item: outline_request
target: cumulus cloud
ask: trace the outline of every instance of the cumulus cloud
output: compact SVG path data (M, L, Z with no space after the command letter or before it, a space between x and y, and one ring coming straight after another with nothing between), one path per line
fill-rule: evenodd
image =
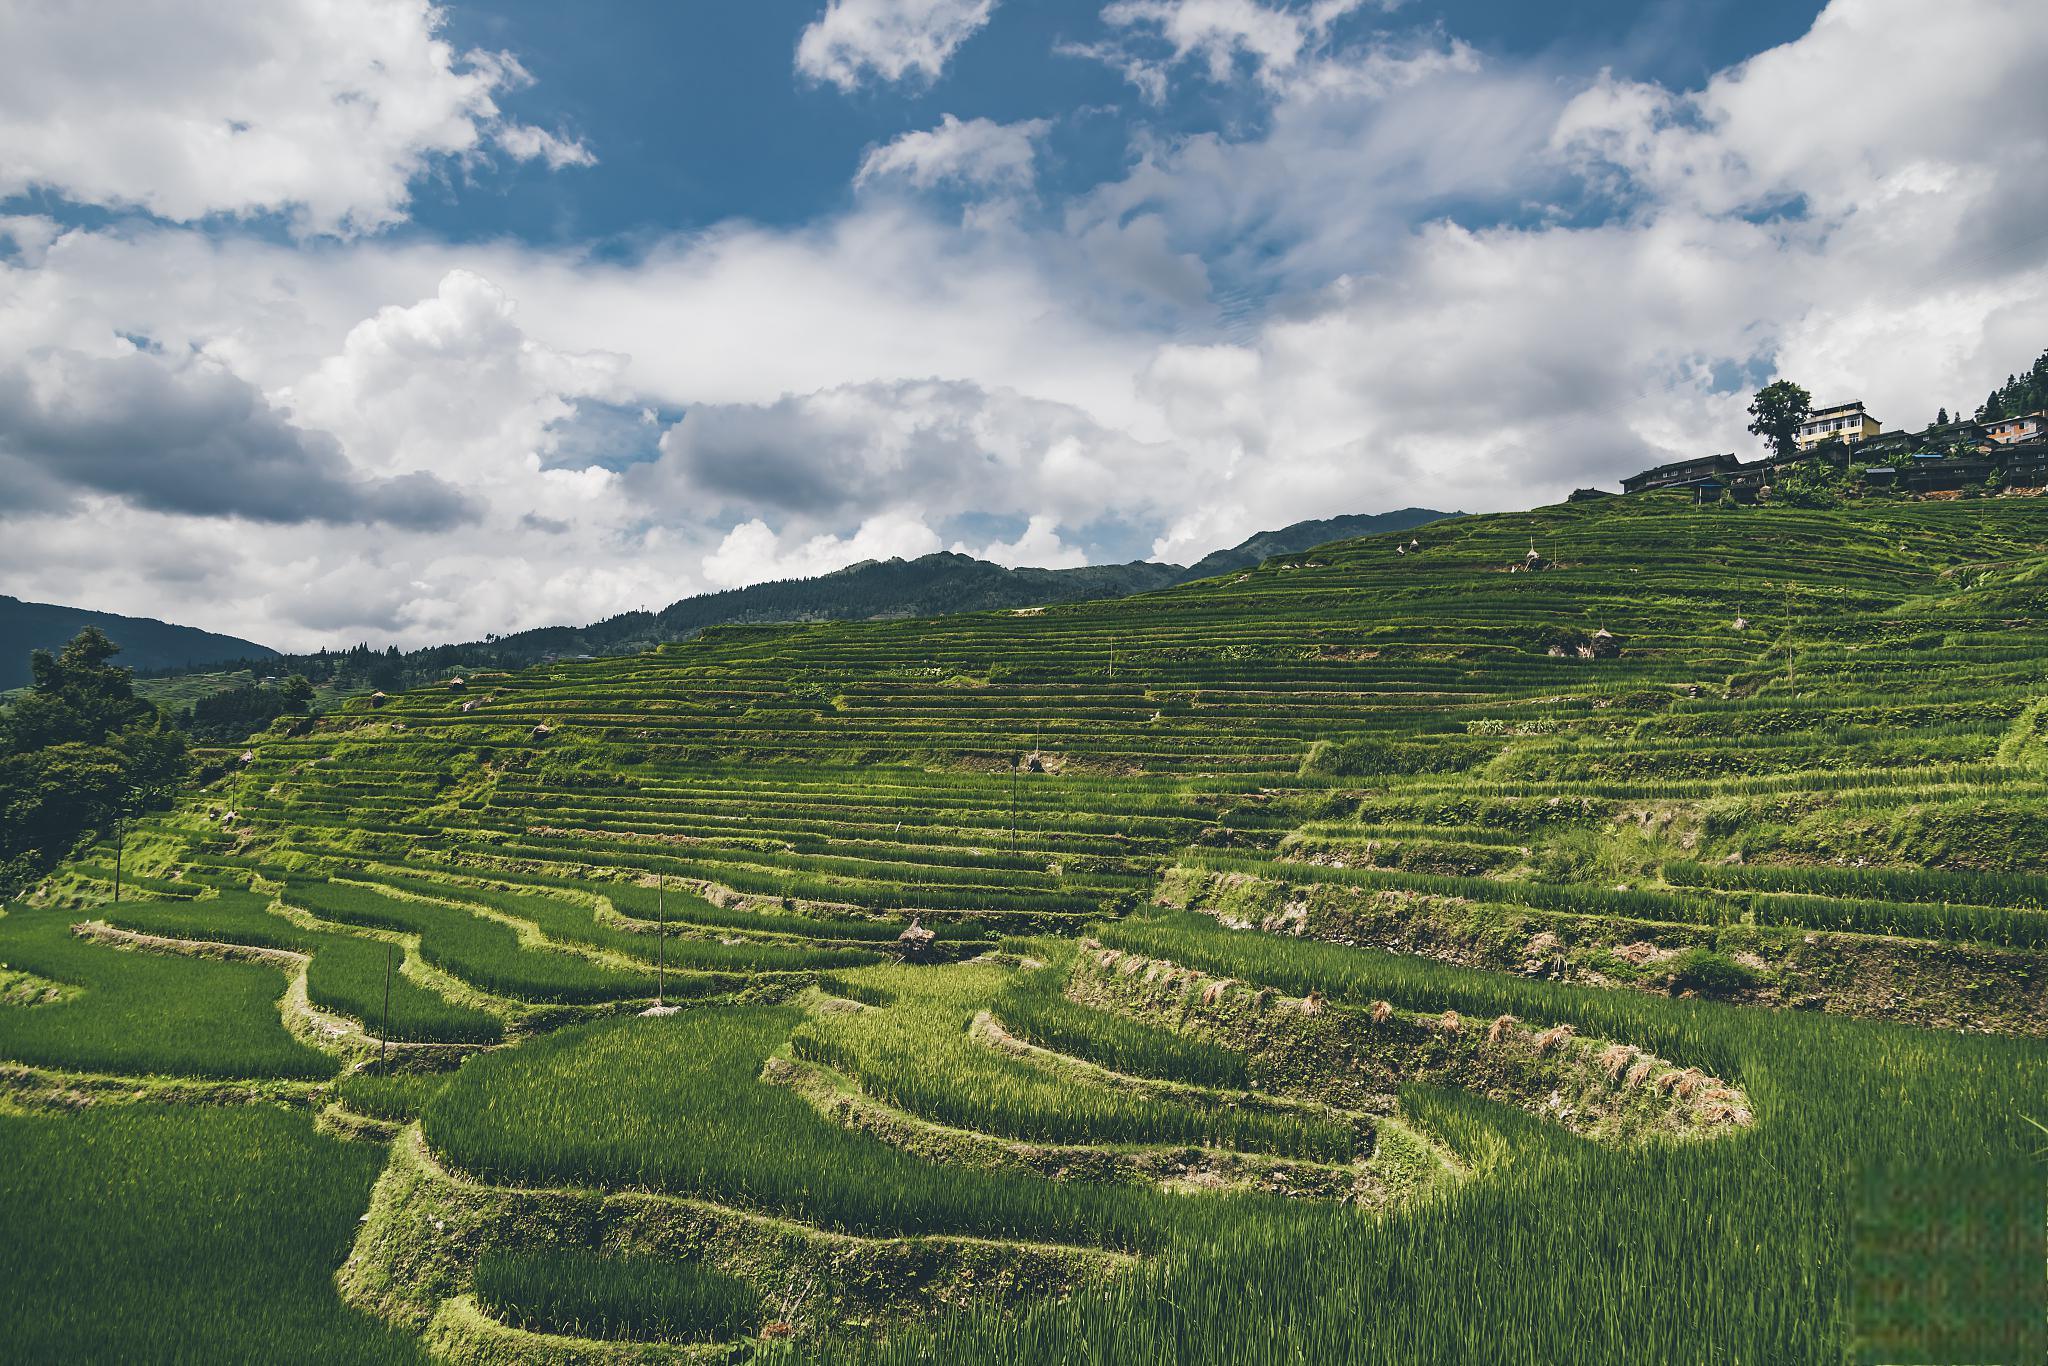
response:
M867 151L855 179L856 187L881 178L896 177L922 189L948 181L980 187L1028 188L1033 178L1037 142L1051 126L1047 120L1030 120L1004 124L983 117L962 121L947 113L936 128L906 133L888 143Z
M138 350L98 357L56 348L39 351L0 371L0 458L32 474L46 506L54 489L109 495L142 508L205 517L238 517L267 522L381 523L420 530L446 527L476 516L475 500L433 475L417 472L367 479L352 467L331 435L297 427L250 384L203 357L176 364Z
M990 20L996 0L830 0L823 15L803 30L796 53L796 68L805 75L851 92L870 77L891 83L913 78L935 81L955 51Z
M506 53L456 52L439 34L443 14L426 0L368 0L342 7L319 0L270 0L254 5L170 6L146 0L108 0L88 6L33 3L0 6L0 196L40 187L86 203L138 207L172 220L288 211L301 230L317 233L367 232L398 221L406 215L410 182L437 159L468 157L491 140L519 159L543 158L552 166L588 164L592 157L580 144L506 119L493 96L531 82L515 58Z
M894 558L912 559L938 551L942 543L925 522L920 511L913 507L880 514L865 520L847 537L824 533L803 537L777 533L759 518L735 526L702 562L704 575L712 584L725 589L766 581L813 577L866 561Z
M553 171L567 167L596 165L597 157L580 140L566 138L531 125L503 124L493 131L493 143L520 161L541 160Z
M389 305L350 329L339 351L299 382L280 392L295 414L344 440L354 459L379 470L432 468L478 487L500 485L546 465L557 443L555 427L575 416L577 400L617 394L625 359L617 354L568 352L527 337L517 318L517 303L495 284L470 270L455 269L440 279L432 296L409 305Z
M994 541L978 549L957 541L951 548L954 553L964 554L1012 568L1027 567L1058 569L1082 567L1088 563L1087 554L1082 548L1066 544L1061 537L1057 519L1051 515L1039 514L1030 517L1024 530L1012 542Z
M871 517L910 501L943 517L978 509L1051 509L1057 517L1081 521L1110 506L1147 507L1162 495L1162 479L1184 461L1178 453L1106 427L1081 408L962 381L922 380L845 386L757 405L697 407L664 436L661 460L626 472L627 487L651 500L672 503L698 500L717 507L771 510L819 524Z
M1344 17L1367 6L1369 0L1314 0L1309 5L1266 4L1259 0L1113 0L1100 13L1105 24L1126 34L1121 40L1066 46L1068 54L1103 60L1121 71L1151 103L1163 101L1172 68L1185 62L1195 62L1213 83L1232 82L1242 64L1270 89L1286 86L1305 62L1328 42L1333 27Z
M2017 164L2038 167L2048 153L2048 93L2039 78L2044 39L2039 7L2026 0L1976 0L1936 16L1912 0L1834 0L1804 36L1717 74L1699 91L1681 92L1604 75L1565 109L1553 138L1558 147L1614 169L1660 204L1680 204L1718 215L1779 206L1796 199L1802 209L1823 217L1885 205L1898 195L1972 189L1954 178L1972 168ZM1894 90L1884 99L1868 98L1869 71L1936 68L1962 63L1971 71L1966 99L1928 88Z
M1343 274L1382 268L1386 254L1411 238L1417 223L1453 210L1506 214L1561 190L1567 169L1548 151L1549 130L1570 96L1548 70L1486 64L1472 48L1438 33L1396 38L1313 62L1273 94L1264 131L1251 139L1208 133L1145 145L1127 174L1081 196L1067 210L1071 232L1119 236L1149 219L1165 256L1197 256L1211 284L1299 296Z

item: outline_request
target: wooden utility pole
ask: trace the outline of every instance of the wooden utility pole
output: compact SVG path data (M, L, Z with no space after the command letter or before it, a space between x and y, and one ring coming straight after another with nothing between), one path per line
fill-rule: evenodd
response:
M665 894L665 874L658 870L657 877L657 993L656 1006L660 1009L664 1004Z
M1786 625L1785 630L1787 658L1787 676L1788 688L1795 686L1795 666L1793 636L1793 607L1792 586L1789 579L1785 585L1786 593Z
M391 992L395 961L395 945L387 942L387 957L383 1004L383 1020L380 1032L380 1073L388 1071L387 1058L390 1034L389 1021Z

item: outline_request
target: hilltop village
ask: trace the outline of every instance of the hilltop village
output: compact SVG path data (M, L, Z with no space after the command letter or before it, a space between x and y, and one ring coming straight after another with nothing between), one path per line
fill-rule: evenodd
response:
M1939 500L1989 494L2035 496L2048 491L2048 354L2025 375L2012 377L1980 407L1975 418L1950 420L1945 410L1923 430L1886 430L1860 399L1796 413L1796 421L1774 435L1762 433L1773 450L1761 459L1746 461L1731 453L1690 458L1647 469L1621 481L1624 494L1676 489L1692 491L1699 502L1826 501L1843 492L1865 495L1903 494ZM1574 499L1601 496L1598 490L1580 490Z

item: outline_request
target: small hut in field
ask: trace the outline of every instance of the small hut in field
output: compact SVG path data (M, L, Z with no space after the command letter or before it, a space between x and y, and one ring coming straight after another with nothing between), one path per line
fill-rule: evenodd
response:
M930 957L937 937L936 932L921 925L920 918L914 916L912 921L898 937L899 952L906 961L925 961Z

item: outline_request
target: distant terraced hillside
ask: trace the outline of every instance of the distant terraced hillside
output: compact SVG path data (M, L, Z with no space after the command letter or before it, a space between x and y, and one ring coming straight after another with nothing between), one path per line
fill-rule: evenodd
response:
M299 737L269 740L230 796L237 828L208 843L355 856L382 851L463 863L580 874L659 869L753 893L870 907L1091 914L1147 897L1159 861L1188 846L1271 846L1298 823L1300 793L1318 813L1349 814L1367 787L1423 811L1434 792L1586 791L1611 801L1646 783L1701 799L1856 775L1868 789L1919 788L1933 765L1953 788L1986 771L2036 676L2037 557L2048 519L2027 505L1914 506L1871 518L1789 512L1724 515L1638 501L1442 524L1407 552L1405 534L1284 558L1218 585L1025 612L884 623L716 629L697 642L626 659L558 665L354 705ZM1581 660L1575 650L1603 629L1621 640L1618 658ZM1522 572L1531 544L1551 568Z
M92 1114L18 1120L42 1154L117 1106L165 1116L100 1141L170 1189L212 1189L225 1159L327 1191L321 1245L262 1265L310 1284L320 1326L276 1326L259 1311L133 1289L157 1341L341 1344L382 1359L1061 1362L2038 1360L2043 1349L2035 1134L2048 1074L2048 509L2033 501L1722 510L1653 495L1462 520L1324 547L1137 598L934 619L722 628L648 654L467 678L280 724L236 773L147 826L126 850L142 899L106 905L110 851L97 851L1 920L0 1057L14 1105ZM344 1144L227 1109L172 1145L185 1099L301 1104ZM66 1158L57 1203L16 1200L38 1230L92 1222L95 1168ZM910 918L938 932L926 967L895 961ZM24 1325L54 1352L73 1330L55 1313Z

